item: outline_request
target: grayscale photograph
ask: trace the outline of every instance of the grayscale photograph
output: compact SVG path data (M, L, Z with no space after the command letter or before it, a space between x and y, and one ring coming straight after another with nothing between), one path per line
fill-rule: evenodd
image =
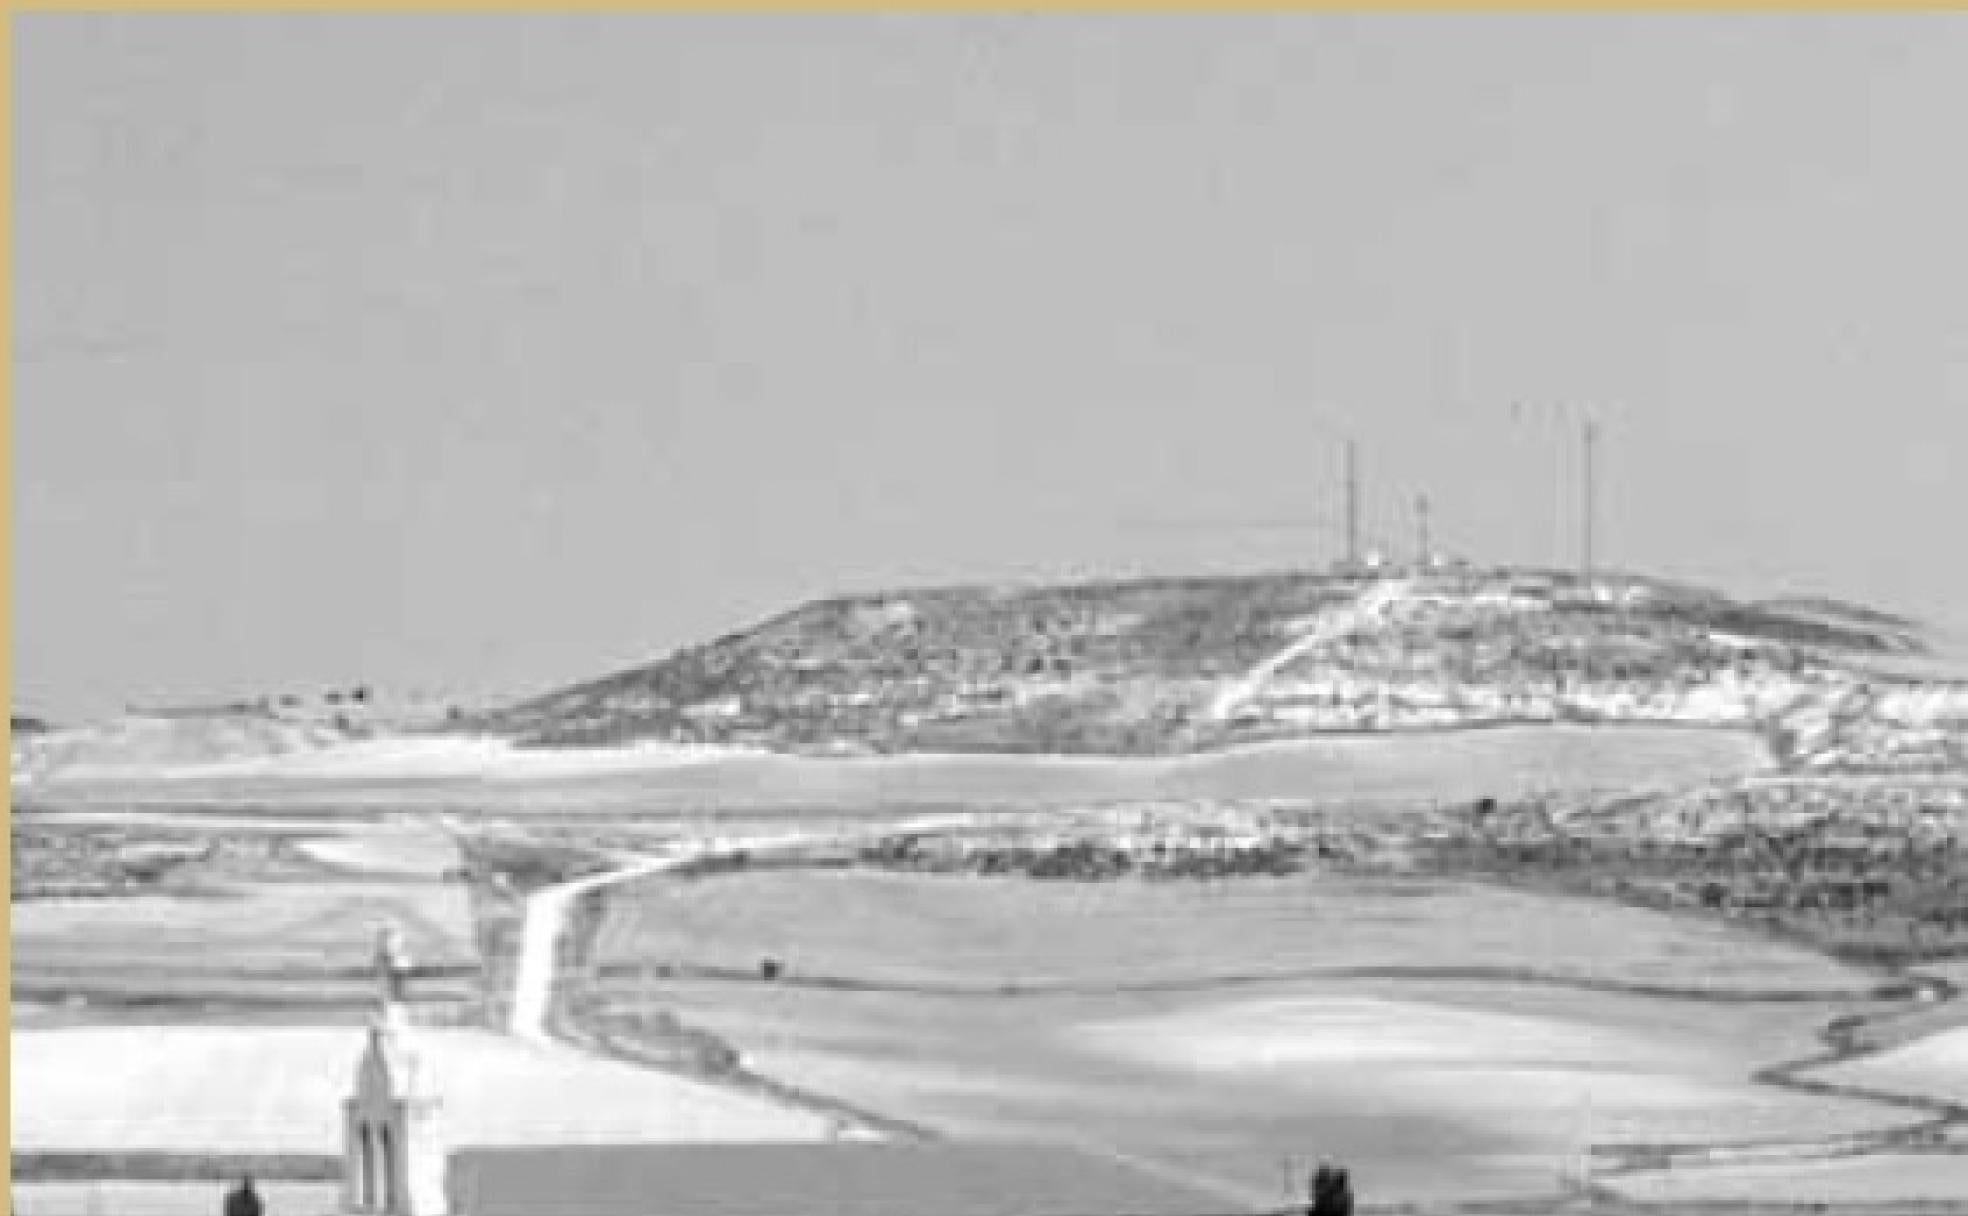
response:
M12 16L11 1211L12 1216L1939 1216L1968 1205L1968 13L1869 13L1005 12L35 12Z

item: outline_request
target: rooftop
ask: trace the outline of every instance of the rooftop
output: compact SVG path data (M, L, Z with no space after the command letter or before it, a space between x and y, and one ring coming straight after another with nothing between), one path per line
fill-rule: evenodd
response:
M887 1142L615 1145L459 1150L451 1160L451 1210L473 1216L1092 1216L1104 1212L1136 1216L1204 1216L1245 1211L1250 1205L1233 1195L1168 1179L1120 1161L1059 1147L1013 1143Z

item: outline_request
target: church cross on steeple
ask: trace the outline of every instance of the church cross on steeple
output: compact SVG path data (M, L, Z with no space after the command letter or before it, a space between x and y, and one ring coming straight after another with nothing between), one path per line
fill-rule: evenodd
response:
M385 1010L402 1002L405 997L410 964L400 930L393 924L386 922L378 925L374 963L378 1001Z

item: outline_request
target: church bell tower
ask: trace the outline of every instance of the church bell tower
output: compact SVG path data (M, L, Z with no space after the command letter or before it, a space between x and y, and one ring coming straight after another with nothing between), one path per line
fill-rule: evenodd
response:
M417 1053L414 1030L405 1008L398 1002L404 987L395 935L386 929L378 938L379 1002L356 1073L353 1092L344 1102L344 1133L342 1211L350 1216L441 1216L445 1211L446 1150L440 1127L441 1102Z

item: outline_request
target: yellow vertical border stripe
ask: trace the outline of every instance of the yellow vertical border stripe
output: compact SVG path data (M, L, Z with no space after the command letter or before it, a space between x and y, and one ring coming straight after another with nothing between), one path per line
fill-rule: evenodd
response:
M13 459L11 419L13 404L13 268L11 259L13 226L12 136L14 128L14 65L12 39L13 14L11 2L0 19L0 73L4 73L5 87L0 92L0 279L5 285L0 290L0 467L4 467L4 494L0 496L0 585L5 586L0 601L0 676L9 710L7 733L10 754L9 787L5 802L7 825L6 861L7 937L3 955L8 981L6 1008L10 1036L7 1054L0 1058L0 1075L6 1079L10 1098L0 1117L11 1150L11 980L12 976L11 873L11 816L12 812L11 717L14 706L11 661L13 647L12 618ZM13 1208L10 1170L9 1216Z

